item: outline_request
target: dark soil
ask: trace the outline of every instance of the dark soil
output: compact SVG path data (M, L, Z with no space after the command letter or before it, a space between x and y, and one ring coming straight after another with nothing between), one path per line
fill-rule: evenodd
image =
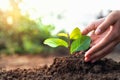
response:
M75 54L76 55L72 55L65 57L55 58L53 63L50 67L46 66L34 69L17 69L8 71L4 70L1 70L0 73L0 80L120 80L120 62L116 62L111 59L103 59L98 61L94 63L86 62L88 63L84 62L84 58L83 55Z

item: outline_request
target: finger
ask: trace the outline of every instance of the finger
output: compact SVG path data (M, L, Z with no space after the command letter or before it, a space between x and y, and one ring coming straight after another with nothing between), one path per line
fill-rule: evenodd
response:
M85 28L82 32L83 35L85 35L89 33L91 31L96 29L97 27L98 26L103 22L104 18L102 18L92 23Z
M93 40L90 45L90 47L92 47L99 42L97 41L95 41Z
M105 19L104 22L99 25L99 28L98 26L95 32L95 34L100 34L104 32L105 30L116 22L117 18L116 14L114 12L110 13Z
M94 35L90 36L91 38L91 42L90 46L92 47L93 46L97 43L100 42L101 36L97 35L92 34Z
M99 42L101 35L97 35L93 32L95 31L91 31L89 35L91 38L91 42L90 47L94 46L95 44Z
M113 39L114 41L114 34L111 33L113 32L111 32L113 28L112 26L110 29L110 30L102 40L92 47L85 53L85 57L89 57L94 53L100 50L105 46L109 44Z
M94 31L95 30L91 31L88 35L91 37L92 41L93 41L99 38L99 35L96 35Z
M91 56L90 62L91 61L93 63L102 58L111 52L113 48L117 45L118 41L114 41L107 46L98 52Z

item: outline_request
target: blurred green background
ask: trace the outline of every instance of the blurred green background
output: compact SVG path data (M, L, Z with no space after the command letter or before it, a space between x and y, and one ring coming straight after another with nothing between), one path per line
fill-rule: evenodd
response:
M20 2L15 2L15 0L10 0L11 6L13 8L12 11L4 11L0 10L0 53L9 54L16 54L14 53L21 54L32 54L47 53L49 53L47 52L52 53L52 49L47 46L43 45L43 41L47 38L49 37L53 37L52 34L52 32L55 28L56 27L50 24L46 25L45 25L42 23L41 18L40 18L36 20L34 20L30 19L29 15L28 14L26 15L22 15L18 5L19 3Z

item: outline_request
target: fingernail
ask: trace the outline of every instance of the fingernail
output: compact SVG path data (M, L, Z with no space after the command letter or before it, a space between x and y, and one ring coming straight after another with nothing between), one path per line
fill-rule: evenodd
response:
M84 61L85 59L85 62L88 62L90 59L87 57L85 57Z
M90 55L86 52L84 56L85 57L90 57Z
M101 31L102 30L98 28L97 30L96 28L95 34L99 34Z
M88 55L87 51L84 56L87 57Z

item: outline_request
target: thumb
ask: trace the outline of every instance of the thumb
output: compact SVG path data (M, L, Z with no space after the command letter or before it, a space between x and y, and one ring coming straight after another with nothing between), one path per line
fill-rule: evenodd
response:
M97 28L95 31L95 34L100 34L104 32L105 32L105 30L115 23L115 22L117 19L117 15L113 12L109 14L105 19Z

